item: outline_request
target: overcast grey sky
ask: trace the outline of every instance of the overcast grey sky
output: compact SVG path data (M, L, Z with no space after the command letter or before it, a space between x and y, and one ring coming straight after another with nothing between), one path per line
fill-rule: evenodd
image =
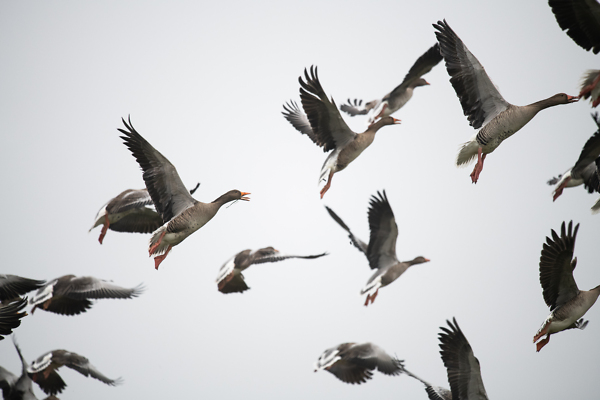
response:
M531 339L548 314L538 279L538 262L545 236L569 219L581 223L575 250L579 262L574 276L581 290L600 284L597 253L600 219L588 210L597 198L579 187L566 190L554 204L547 180L571 167L595 128L588 101L547 109L487 157L479 182L471 185L471 167L455 168L458 146L473 136L442 62L425 77L432 85L416 89L413 99L395 115L403 124L382 128L372 146L335 178L323 201L319 200L318 174L326 155L281 116L283 102L298 98L298 77L306 66L317 65L324 90L340 104L349 97L373 100L397 86L417 58L436 42L432 23L444 18L484 66L507 101L521 106L561 92L577 95L580 76L589 68L598 68L598 57L584 51L561 31L546 1L426 1L334 1L187 2L133 1L91 2L7 1L0 3L0 51L3 60L0 78L0 161L3 181L0 272L50 280L65 274L92 275L130 288L142 282L148 290L136 300L101 300L86 314L70 318L39 311L25 318L15 333L26 358L30 361L49 350L63 348L84 355L108 377L125 379L122 386L111 387L67 369L61 373L68 385L60 399L206 398L289 399L427 399L421 384L411 378L377 375L360 386L344 384L328 372L313 373L313 364L323 350L343 342L371 341L405 361L407 369L438 386L448 386L436 336L446 319L456 318L480 362L489 398L595 398L597 394L600 318L599 306L588 311L589 327L553 335L549 344L538 354ZM87 234L98 208L123 190L144 187L141 171L116 131L129 114L135 128L175 165L187 186L202 182L194 197L208 203L232 188L252 193L251 200L222 209L214 220L174 249L157 272L147 254L148 235L108 232L103 245L98 244L99 228ZM364 242L368 240L367 206L370 196L385 188L399 226L398 255L403 261L421 255L431 259L381 290L375 304L366 308L359 292L371 274L366 258L356 250L322 206L329 205ZM243 294L219 294L215 281L219 267L238 251L267 246L295 254L331 253L327 257L253 266L244 274L251 290ZM10 339L0 342L0 365L16 373L21 366ZM345 118L355 131L365 130L366 117Z

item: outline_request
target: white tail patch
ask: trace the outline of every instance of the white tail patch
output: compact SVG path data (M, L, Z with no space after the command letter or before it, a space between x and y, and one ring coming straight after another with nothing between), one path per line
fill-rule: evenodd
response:
M40 304L53 297L53 288L57 281L55 280L49 284L45 287L39 291L33 296L31 298L29 301L30 306L31 305L36 305Z
M378 289L382 287L381 278L381 276L378 277L372 281L368 282L365 286L361 291L360 295L368 294L366 295L371 296L376 293Z
M476 140L476 135L471 140L463 144L458 153L456 162L458 166L465 166L471 162L477 157L479 145Z
M152 236L149 242L149 248L152 248L160 239L164 232L165 233L167 228L167 224L165 224L153 232ZM165 239L166 234L162 238L162 239L159 245L150 255L162 255L168 249L169 245Z

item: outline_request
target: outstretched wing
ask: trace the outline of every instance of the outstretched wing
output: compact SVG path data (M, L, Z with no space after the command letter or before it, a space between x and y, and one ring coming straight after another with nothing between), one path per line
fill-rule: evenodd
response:
M502 96L491 81L484 68L444 20L432 25L437 29L435 33L439 43L441 52L445 60L447 70L451 78L450 80L461 103L464 113L473 128L478 129L492 119L501 112L507 109L509 105Z
M553 310L569 301L572 298L578 295L579 290L573 276L573 271L576 265L576 259L573 260L575 241L579 225L578 223L573 231L573 224L571 220L566 230L565 221L561 226L561 233L560 238L554 230L551 230L552 238L546 236L546 243L543 244L539 265L540 269L540 282L543 289L543 296L547 305Z
M149 193L159 214L166 223L184 210L192 206L197 202L190 194L188 190L183 184L173 164L140 135L133 127L130 120L127 123L123 118L122 121L127 129L117 129L125 135L121 137L125 144L132 153L143 171L143 178Z

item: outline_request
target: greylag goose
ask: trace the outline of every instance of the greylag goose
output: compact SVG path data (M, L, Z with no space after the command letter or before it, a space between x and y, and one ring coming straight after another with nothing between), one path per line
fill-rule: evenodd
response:
M28 314L25 312L20 312L27 306L27 299L25 298L23 299L19 299L13 302L4 305L0 305L0 340L4 340L4 335L8 335L12 333L12 330L17 328L21 323L21 319Z
M47 394L54 395L62 392L67 385L57 372L60 367L65 366L74 370L87 377L90 376L112 387L121 383L121 378L111 379L105 376L92 365L87 358L75 353L64 350L55 350L44 354L36 359L27 369L27 371L33 381Z
M578 259L573 257L576 237L579 226L578 224L573 228L572 220L566 230L564 221L561 226L561 233L560 238L555 231L551 230L552 238L546 236L546 241L541 252L540 263L540 281L543 291L544 300L550 308L551 312L533 338L538 352L548 343L552 334L568 329L584 329L588 323L581 318L593 305L600 294L600 285L588 291L579 290L573 277L573 273ZM540 340L545 335L544 339Z
M28 374L27 369L29 366L25 360L18 345L17 344L13 335L13 342L22 363L22 374L18 377L9 371L1 367L0 368L0 389L2 390L3 398L6 400L38 400L33 391L33 382Z
M598 164L600 164L600 119L596 113L593 117L598 127L596 131L586 142L575 165L561 175L548 181L549 185L556 185L553 194L553 200L555 200L561 195L564 188L569 187L574 187L583 184L586 189L591 193L596 192L600 192L600 183L598 173Z
M592 107L596 107L600 102L600 70L589 70L582 76L581 88L579 96L584 99L589 99L592 104Z
M108 281L89 276L79 277L72 275L66 275L59 278L52 280L36 292L29 302L33 307L31 311L33 315L36 308L40 308L46 311L64 315L76 315L86 311L91 307L93 303L90 299L101 299L105 298L120 299L128 299L139 296L144 290L142 285L132 288L124 288L116 285Z
M394 215L390 205L385 190L382 195L379 191L376 196L371 196L368 216L370 231L370 239L368 245L355 237L345 223L329 207L325 208L336 222L349 233L349 237L354 246L364 253L368 260L371 269L376 270L361 291L361 295L367 294L365 306L375 301L379 289L390 284L401 276L407 269L413 265L429 262L427 258L420 256L408 261L400 262L396 255L396 245L398 230Z
M430 72L433 67L439 63L442 59L438 42L418 58L405 77L401 84L396 87L382 98L365 103L363 108L362 101L356 99L352 102L349 98L347 104L340 105L340 109L352 116L366 114L373 110L373 117L369 119L371 123L382 117L389 116L397 111L405 105L411 98L416 87L430 85L422 76Z
M439 327L442 331L439 335L440 345L439 343L441 357L447 370L448 379L450 386L451 396L448 396L447 389L439 388L437 393L433 390L427 390L430 400L488 400L487 394L482 380L479 361L474 355L473 351L468 341L461 330L455 318L454 317L452 322L448 321L449 329L445 327Z
M457 166L469 163L477 156L477 163L471 175L472 182L476 183L483 168L483 164L487 154L491 153L506 139L514 134L530 121L538 112L546 108L562 104L576 102L579 98L562 93L557 94L548 98L525 106L516 106L509 103L504 99L491 81L484 68L444 20L432 25L437 29L436 34L451 82L460 101L465 115L474 129L481 129L469 141L462 145L457 158Z
M320 192L321 200L331 185L333 174L343 170L367 148L373 142L376 132L385 125L397 124L401 122L393 117L386 117L369 126L364 133L356 133L351 130L343 119L333 99L329 100L319 81L316 67L311 67L310 73L305 69L304 73L306 82L299 76L301 103L306 114L302 113L296 104L292 101L285 105L283 115L298 131L308 136L312 141L326 152L333 150L328 156L321 170L319 182L327 178L327 182Z
M576 43L587 51L592 50L596 55L600 50L600 4L595 0L549 0L549 4L561 29L565 31Z
M331 373L343 382L354 384L361 384L372 378L373 372L376 369L387 375L397 375L403 372L403 361L389 355L381 348L371 343L367 342L362 344L352 343L343 343L337 346L325 350L316 363L314 371L326 370Z
M161 227L154 231L150 240L149 249L149 256L155 255L155 268L158 269L161 262L165 259L172 247L177 245L203 226L214 217L222 205L235 200L250 200L245 196L251 193L231 190L210 203L203 203L194 199L183 184L174 165L139 134L133 127L130 120L128 124L123 118L123 123L127 129L118 129L125 136L121 136L126 146L132 153L143 171L143 178L154 204L164 223Z
M243 292L250 289L245 282L242 272L254 264L259 264L263 263L276 262L292 258L313 259L328 255L326 253L304 256L283 254L272 247L267 247L252 251L253 250L249 249L239 252L225 263L220 269L216 281L218 286L218 290L223 293Z
M43 280L36 280L8 274L0 274L0 303L4 304L19 299L23 295L29 292L37 289L43 286L46 282Z
M108 229L119 232L142 233L151 233L160 227L163 223L161 216L157 213L147 188L137 190L133 189L128 189L122 192L117 196L108 201L97 213L94 224L89 231L100 225L103 225L98 241L102 244ZM194 189L190 190L190 194L194 193L200 184L198 183Z

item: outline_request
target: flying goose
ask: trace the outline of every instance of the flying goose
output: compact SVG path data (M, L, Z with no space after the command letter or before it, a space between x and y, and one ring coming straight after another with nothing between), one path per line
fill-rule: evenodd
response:
M55 350L44 354L36 359L27 369L27 371L33 381L47 394L54 395L62 392L67 385L57 372L58 369L63 366L73 369L85 376L94 378L108 385L113 386L118 385L122 382L121 378L111 379L105 376L92 365L87 358L75 353L64 350Z
M561 29L565 31L573 40L578 45L588 51L591 50L596 54L600 51L600 4L595 0L549 0L549 4Z
M368 342L359 344L355 343L343 343L335 347L330 348L324 351L315 364L314 371L326 370L334 375L343 382L354 384L361 384L372 378L373 372L376 369L387 375L397 375L403 372L403 361L389 355L377 345Z
M317 68L313 66L310 70L310 76L306 68L304 71L305 81L299 76L300 90L300 96L303 108L306 114L302 113L296 103L292 101L284 105L283 116L300 132L308 136L312 141L326 152L333 150L327 157L321 170L319 182L328 179L320 193L321 200L330 187L333 174L343 170L365 150L373 142L376 132L383 126L401 123L397 119L388 116L370 125L364 133L356 133L351 130L343 119L333 99L329 100L318 79Z
M218 290L224 294L236 292L243 292L250 289L245 282L242 272L254 264L259 264L263 263L276 262L291 258L314 259L327 255L327 253L306 256L290 255L286 255L281 253L272 247L267 247L256 250L247 249L238 253L226 262L220 269L216 281L218 286Z
M578 223L573 230L573 224L570 220L567 230L564 221L561 226L561 233L560 238L555 231L551 230L552 238L547 237L542 249L539 266L540 272L540 281L543 291L544 300L550 308L551 312L533 338L538 352L548 343L552 334L568 329L584 329L588 323L582 317L593 305L600 294L600 285L588 291L579 290L572 275L577 263L577 257L573 258L576 237L579 226ZM545 335L544 339L540 340Z
M326 206L327 211L338 224L349 233L349 237L354 246L365 254L369 262L371 269L376 270L361 291L361 295L367 294L364 306L374 302L380 288L389 285L403 274L412 265L430 262L427 258L420 256L409 261L399 262L396 253L396 245L398 230L394 215L384 190L382 195L379 191L376 196L371 196L368 216L370 231L370 239L368 245L356 238L344 222L330 208Z
M450 81L461 103L464 113L474 129L482 128L467 142L460 149L457 159L457 166L469 163L477 156L477 163L471 175L472 182L477 183L486 155L492 152L506 139L514 134L530 121L540 111L551 106L576 102L579 98L561 93L525 106L516 106L509 103L504 99L491 81L484 68L444 20L432 25L437 29L435 33L440 45L441 52L445 60L447 71L451 77Z
M370 118L370 122L376 121L379 118L389 116L397 111L405 105L412 98L414 88L421 86L430 85L422 76L428 73L436 65L442 60L438 42L418 58L405 77L401 84L380 99L373 100L362 105L362 100L355 99L353 102L349 99L347 104L340 105L341 110L352 116L366 114L373 110L374 117Z
M98 241L102 244L108 229L119 232L144 233L151 233L160 227L163 223L161 216L157 213L151 198L146 188L142 189L127 189L107 202L97 213L94 224L89 231L100 225L103 225ZM194 189L190 190L190 194L194 193L200 184L198 183Z
M116 285L108 281L89 276L77 277L74 275L66 275L51 281L37 291L33 297L28 301L33 307L31 311L33 315L36 308L40 308L46 311L64 315L76 315L86 311L91 307L93 303L90 299L100 299L104 298L123 299L128 299L139 296L144 290L142 285L132 288L124 288Z
M561 175L548 181L549 185L556 185L553 194L553 200L555 200L561 195L564 188L569 187L574 187L583 184L589 193L600 192L600 179L598 175L598 166L600 163L600 119L597 114L592 115L598 127L594 134L588 139L583 148L575 165Z
M149 249L149 256L155 255L155 266L157 270L161 262L165 259L172 247L177 245L203 226L214 217L222 205L235 200L250 200L245 196L251 193L231 190L210 203L203 203L194 199L183 184L174 165L139 134L133 127L129 118L129 123L122 119L126 129L118 129L125 136L121 136L126 146L132 153L143 171L143 178L154 204L164 223L161 227L154 231L150 240Z

